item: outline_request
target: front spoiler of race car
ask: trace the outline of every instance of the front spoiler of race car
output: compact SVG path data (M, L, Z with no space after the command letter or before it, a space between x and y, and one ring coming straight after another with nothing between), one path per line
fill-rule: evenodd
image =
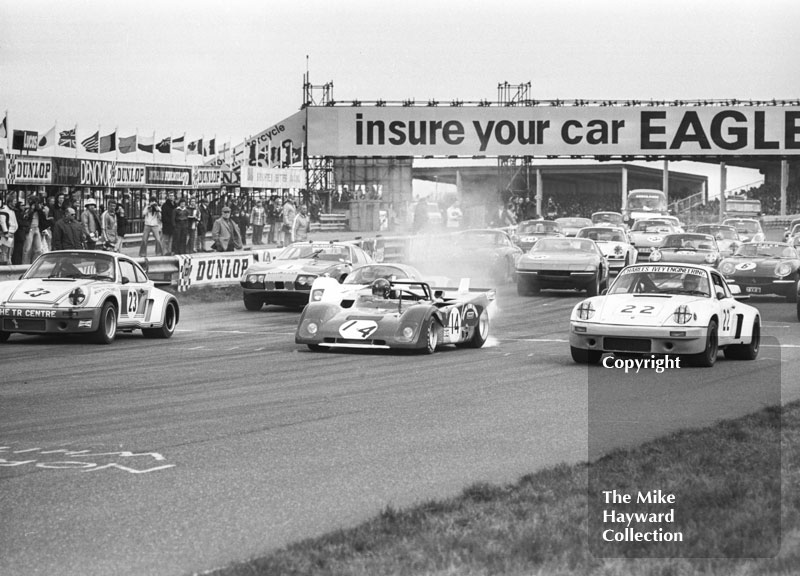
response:
M745 276L725 277L729 285L739 285L743 294L772 294L790 298L795 292L796 281L790 278L784 279L777 279L761 277Z
M40 334L51 334L90 333L95 331L99 325L101 309L97 308L43 309L28 308L20 309L3 308L0 317L0 330L7 333Z
M570 345L575 348L608 352L617 352L637 354L698 354L705 350L707 327L669 326L641 326L601 324L572 321L570 328Z

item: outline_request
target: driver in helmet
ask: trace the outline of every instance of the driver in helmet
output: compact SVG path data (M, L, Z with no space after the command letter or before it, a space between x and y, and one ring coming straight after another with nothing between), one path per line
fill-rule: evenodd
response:
M692 274L686 274L683 280L683 289L688 292L699 292L707 295L707 292L703 281L703 277L698 275Z
M112 264L110 260L104 259L100 259L95 262L95 274L99 276L106 276L112 278L114 276L112 268Z
M372 294L374 299L389 299L391 291L391 284L389 280L385 278L378 278L372 282L371 287Z

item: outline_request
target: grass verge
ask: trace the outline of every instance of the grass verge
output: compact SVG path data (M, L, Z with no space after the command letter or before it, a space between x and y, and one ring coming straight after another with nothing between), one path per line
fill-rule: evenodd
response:
M635 449L614 452L596 462L560 466L523 477L515 484L504 486L480 484L469 487L460 496L441 501L432 501L404 510L389 508L361 525L297 543L259 558L212 571L213 576L288 575L519 575L677 576L686 574L743 575L788 575L800 572L800 402L781 407L771 407L743 418L721 422L710 428L678 432ZM590 517L599 511L593 505L600 489L613 485L628 490L647 490L665 485L671 481L670 489L680 493L678 509L689 541L703 540L705 546L680 548L670 543L650 554L664 557L634 558L642 549L627 548L622 557L600 557L620 551L603 542L591 541L598 533ZM776 553L772 558L705 558L696 556L766 555ZM687 557L668 557L676 553Z

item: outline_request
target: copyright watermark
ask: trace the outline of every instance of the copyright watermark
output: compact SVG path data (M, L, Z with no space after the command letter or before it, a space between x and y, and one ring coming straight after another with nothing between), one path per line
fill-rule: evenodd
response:
M638 374L641 370L653 370L656 374L660 374L669 369L681 369L680 360L682 359L678 356L672 357L668 355L661 357L657 357L653 354L648 358L618 358L612 355L602 358L602 364L605 368L614 369L620 369L627 373L634 372Z

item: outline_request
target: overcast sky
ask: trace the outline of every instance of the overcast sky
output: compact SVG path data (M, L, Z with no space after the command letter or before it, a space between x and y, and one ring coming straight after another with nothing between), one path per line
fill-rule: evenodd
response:
M500 2L464 0L342 1L168 0L124 2L102 0L0 0L0 111L8 109L11 128L47 131L54 124L112 131L117 126L123 136L135 132L212 138L237 142L289 116L301 107L303 75L308 64L312 85L332 82L335 100L496 100L498 82L531 83L530 97L540 99L744 99L799 98L800 3L795 0L673 0L660 2L637 0L519 0Z

